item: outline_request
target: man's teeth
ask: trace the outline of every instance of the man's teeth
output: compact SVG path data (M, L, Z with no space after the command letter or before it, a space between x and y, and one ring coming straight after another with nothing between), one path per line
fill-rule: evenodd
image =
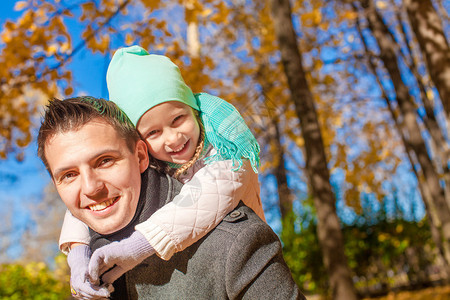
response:
M97 203L89 206L90 210L95 211L103 210L109 206L114 203L114 201L118 198L112 198L114 199L110 199L101 203Z

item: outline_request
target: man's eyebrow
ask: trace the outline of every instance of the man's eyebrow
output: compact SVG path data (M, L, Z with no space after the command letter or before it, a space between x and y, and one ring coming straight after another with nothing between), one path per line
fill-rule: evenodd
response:
M93 154L89 160L89 162L95 161L104 156L107 154L117 154L115 155L121 154L121 151L120 151L116 149L103 149L97 153ZM68 166L66 167L62 167L55 170L55 172L53 172L53 178L54 178L58 177L56 176L64 172L73 168L75 167L71 166Z
M62 173L63 173L67 170L71 169L71 167L63 167L65 168L60 168L56 170L54 170L56 171L52 173L52 177L55 179Z

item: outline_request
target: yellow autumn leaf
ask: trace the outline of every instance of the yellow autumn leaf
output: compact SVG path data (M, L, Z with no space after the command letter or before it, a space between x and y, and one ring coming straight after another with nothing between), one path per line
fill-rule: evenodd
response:
M332 119L333 126L338 127L336 128L341 128L343 123L342 118L340 115L336 118Z
M212 9L206 9L201 12L201 16L206 17L210 15L213 11Z
M19 19L18 24L21 26L25 27L25 28L30 26L30 25L34 23L33 21L33 17L34 13L29 10L24 13L21 19Z
M303 147L304 145L304 140L301 136L297 136L295 139L295 142L298 147Z
M302 14L301 17L302 23L308 25L319 25L322 20L322 15L319 9L316 9L312 11L307 13Z
M52 45L48 46L47 51L47 56L51 56L55 54L57 52L58 48L59 47L55 44L50 44Z
M323 79L323 83L329 85L334 84L335 82L335 81L333 77L329 75L325 75Z
M73 88L71 87L67 87L64 91L64 92L66 96L70 96L73 92Z
M130 45L133 44L133 43L135 40L132 34L128 33L127 32L125 39L125 43L126 45Z
M38 20L39 18L39 22L42 23L46 22L48 19L46 12L43 8L41 8L35 11L35 13Z
M68 53L72 52L70 50L70 46L68 42L65 42L61 45L60 50L63 53Z
M322 14L320 10L319 9L315 9L317 10L314 10L314 20L313 18L314 24L320 24L320 23L322 20Z
M101 37L100 45L99 43L100 51L102 52L106 51L109 47L110 43L110 36L107 34L106 34Z
M304 24L313 19L313 13L311 12L307 13L303 13L300 18L301 18L302 23Z
M15 3L14 7L14 11L18 11L22 10L28 6L27 1L19 1Z
M322 22L321 24L320 22L319 28L325 31L328 30L329 26L329 22Z
M386 1L377 1L376 3L376 7L379 9L386 9L387 6Z
M162 50L166 47L165 46L163 43L159 43L155 45L154 44L153 48L158 51Z
M150 0L141 0L142 4L149 9L153 10L158 8L160 4L160 1Z
M95 4L91 2L88 2L81 4L83 11L93 11L97 8L95 8Z
M1 40L5 43L9 43L12 39L11 32L8 30L4 30L6 31L2 32L1 36Z
M378 239L381 243L382 242L388 239L388 236L386 234L382 233L378 235Z
M380 154L380 159L383 160L387 158L391 155L391 152L387 149L383 149L381 155Z
M356 19L358 16L357 12L351 11L347 11L343 14L343 18L347 19L352 20Z
M430 101L434 101L434 94L432 90L430 89L428 89L426 93L428 98Z

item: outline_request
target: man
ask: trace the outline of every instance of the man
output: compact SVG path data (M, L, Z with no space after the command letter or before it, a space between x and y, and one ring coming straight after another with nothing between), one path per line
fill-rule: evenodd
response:
M48 104L38 137L38 153L46 166L61 198L72 214L91 228L91 249L95 250L103 245L129 237L134 231L134 226L145 220L157 209L170 201L181 185L171 178L148 167L149 159L145 142L141 140L126 116L111 102L90 97L80 97L63 101L53 100ZM281 245L275 233L248 208L241 204L204 238L185 250L176 254L167 262L153 255L128 272L114 283L115 291L112 295L115 299L297 299L304 299L292 278L282 256Z

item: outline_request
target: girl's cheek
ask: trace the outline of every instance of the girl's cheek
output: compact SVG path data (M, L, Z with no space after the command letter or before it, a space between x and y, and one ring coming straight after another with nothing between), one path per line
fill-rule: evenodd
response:
M153 151L154 148L155 150L155 143L153 142L147 141L147 145L149 149L149 151Z

